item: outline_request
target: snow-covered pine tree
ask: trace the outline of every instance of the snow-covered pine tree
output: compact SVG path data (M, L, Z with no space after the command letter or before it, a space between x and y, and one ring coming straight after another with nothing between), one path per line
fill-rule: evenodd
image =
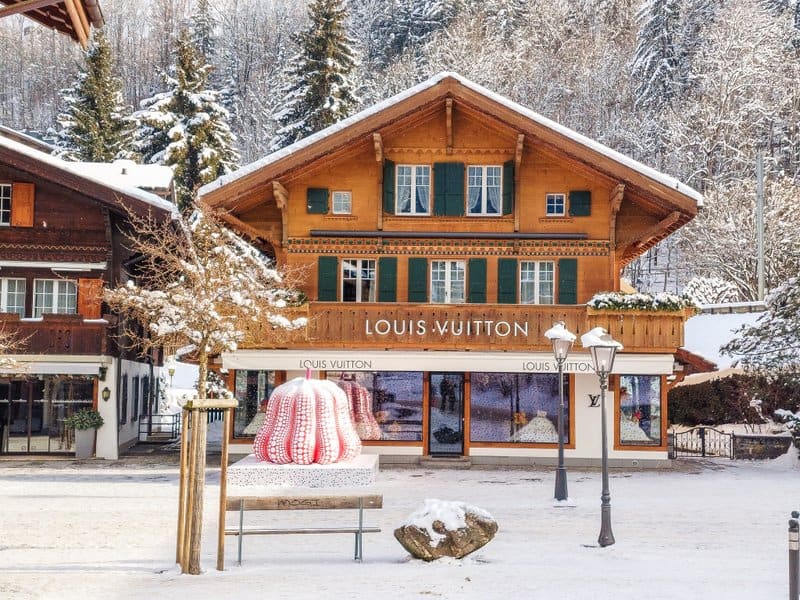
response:
M270 149L274 151L293 143L348 116L358 103L349 77L355 63L352 48L353 41L347 34L345 28L346 11L342 0L313 0L308 9L310 23L307 29L294 37L300 48L299 53L291 59L286 72L288 83L283 91L284 99L274 115L279 127L270 144Z
M63 110L57 119L60 127L55 133L55 154L67 161L110 162L118 158L133 158L133 135L134 123L130 118L130 108L123 103L121 80L115 76L111 47L102 30L94 30L92 43L84 55L84 63L80 68L76 81L72 86L61 91Z
M216 39L215 35L216 21L211 11L209 0L197 0L196 6L190 17L190 26L192 42L206 63L210 63L215 52L216 48Z
M133 115L139 124L136 133L136 147L146 163L164 164L173 167L178 205L183 212L191 212L194 205L195 192L201 186L237 168L239 156L234 146L235 138L227 123L228 113L219 102L219 92L207 86L211 67L204 63L200 54L191 42L190 33L185 29L180 32L177 43L177 59L172 75L164 75L169 90L142 101L142 109Z

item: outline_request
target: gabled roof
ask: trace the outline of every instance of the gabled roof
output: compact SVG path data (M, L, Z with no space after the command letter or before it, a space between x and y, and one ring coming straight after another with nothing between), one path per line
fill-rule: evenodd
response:
M153 211L176 215L177 209L174 204L156 195L137 188L108 182L84 166L91 163L67 162L21 143L0 135L0 165L7 165L30 174L35 177L47 180L97 200L118 212L124 211L123 205L129 207L138 214L143 215Z
M46 26L57 30L67 35L86 47L91 27L103 27L104 20L98 0L0 0L0 18L14 14L22 14Z
M676 229L693 218L704 199L700 193L676 179L649 167L464 78L456 73L443 72L407 90L358 113L346 119L203 186L199 191L198 199L213 208L236 210L239 198L251 194L267 182L278 179L293 170L323 158L329 157L360 142L371 141L372 134L398 121L411 119L429 107L438 105L444 98L453 98L456 104L525 135L525 146L541 146L626 186L626 191L631 190L668 214L677 211L680 215L669 230Z

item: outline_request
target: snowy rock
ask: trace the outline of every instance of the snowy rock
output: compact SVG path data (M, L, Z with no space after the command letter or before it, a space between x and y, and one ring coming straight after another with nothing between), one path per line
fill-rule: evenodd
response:
M477 507L461 502L450 502L427 498L424 505L412 514L404 524L393 532L395 537L412 556L427 561L432 561L445 556L456 558L462 558L480 548L492 540L498 529L497 523L489 513Z

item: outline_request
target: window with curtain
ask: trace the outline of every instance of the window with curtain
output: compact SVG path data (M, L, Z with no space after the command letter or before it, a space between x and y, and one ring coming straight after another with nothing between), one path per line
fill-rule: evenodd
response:
M520 261L520 303L525 304L554 304L554 278L555 266L553 261Z
M501 215L502 203L502 166L468 166L468 185L468 215Z
M369 259L344 259L342 262L342 302L376 302L376 261Z
M34 298L33 317L40 317L44 314L75 314L77 310L77 285L75 281L58 279L35 279L34 284Z
M430 214L430 165L397 165L397 173L396 214Z
M0 279L0 312L15 313L24 318L26 282L25 279L9 278Z
M332 195L333 201L333 214L351 214L352 210L352 196L350 191L334 191Z
M466 269L464 261L431 261L431 297L430 301L433 303L465 303L465 291Z

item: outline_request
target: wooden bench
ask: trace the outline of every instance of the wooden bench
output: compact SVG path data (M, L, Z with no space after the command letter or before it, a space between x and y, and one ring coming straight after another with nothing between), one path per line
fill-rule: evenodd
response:
M224 535L238 536L238 565L242 564L242 544L244 536L252 535L297 534L353 533L355 537L354 561L363 561L363 534L381 532L380 528L364 526L363 509L382 509L382 495L373 494L371 495L336 496L226 496L225 511L238 511L239 515L238 528L224 528ZM356 509L358 513L357 526L348 527L344 526L293 528L244 528L244 511L263 510L338 510L340 509Z

